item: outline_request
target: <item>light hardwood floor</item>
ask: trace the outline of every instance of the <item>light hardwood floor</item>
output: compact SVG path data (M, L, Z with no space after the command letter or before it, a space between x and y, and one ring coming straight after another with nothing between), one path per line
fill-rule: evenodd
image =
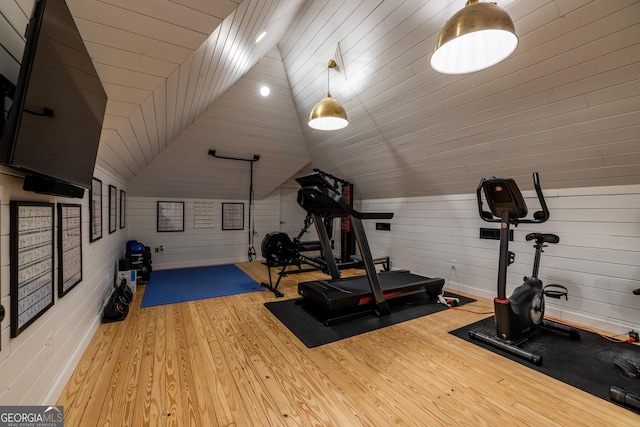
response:
M452 309L316 348L307 349L263 306L276 298L268 291L148 308L139 308L144 286L139 288L127 319L122 322L101 325L57 403L65 407L65 426L393 426L479 426L483 425L534 426L623 426L640 425L640 416L452 336L447 332L488 316L458 309ZM288 298L295 298L297 281L309 280L319 273L286 276L279 287ZM257 281L267 280L267 268L258 262L237 264ZM491 311L490 301L482 300L462 308L486 313Z

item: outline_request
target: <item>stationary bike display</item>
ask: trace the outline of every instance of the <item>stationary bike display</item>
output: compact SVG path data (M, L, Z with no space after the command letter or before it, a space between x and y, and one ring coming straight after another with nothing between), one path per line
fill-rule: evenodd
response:
M556 298L567 297L567 289L560 285L548 285L546 288L538 277L541 255L546 246L560 242L556 234L530 233L525 237L528 242L534 240L535 256L532 275L524 278L524 282L514 289L513 293L507 298L506 291L507 267L515 261L515 253L509 251L510 226L522 223L543 223L549 219L549 212L540 187L537 171L533 176L534 187L542 210L534 213L532 219L526 219L528 212L523 196L513 178L483 178L477 188L477 198L480 217L486 222L500 222L500 249L497 285L497 296L494 301L496 336L490 336L480 332L470 331L470 337L481 341L528 360L537 365L542 364L542 357L519 348L518 345L527 340L533 331L541 327L567 333L573 339L579 339L579 333L575 329L557 323L544 320L545 296ZM491 212L484 211L482 197L483 193Z

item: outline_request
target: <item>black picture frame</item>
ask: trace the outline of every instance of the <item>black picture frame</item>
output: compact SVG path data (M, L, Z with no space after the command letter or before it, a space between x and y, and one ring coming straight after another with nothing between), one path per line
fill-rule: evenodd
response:
M102 238L102 181L94 177L92 180L92 185L90 191L90 242L94 242Z
M32 324L50 308L54 305L54 203L10 201L10 289L11 317L10 334L12 338L16 337Z
M80 204L72 204L58 203L58 297L62 298L77 285L82 281L82 217Z
M168 201L157 201L157 232L184 232L184 202Z
M222 203L222 230L244 230L244 203Z
M121 229L125 228L126 224L126 193L124 190L120 190L120 192L119 219L120 229Z
M108 227L109 234L114 233L117 229L117 188L112 185L108 185L108 195L109 216L108 223L109 223Z

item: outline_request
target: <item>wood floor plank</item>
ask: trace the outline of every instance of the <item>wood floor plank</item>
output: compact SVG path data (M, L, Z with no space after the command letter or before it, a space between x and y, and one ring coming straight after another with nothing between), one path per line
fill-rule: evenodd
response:
M491 301L483 299L457 309L451 309L312 349L307 348L263 306L265 302L280 300L267 291L140 309L142 285L125 321L100 326L58 402L65 407L65 426L261 426L302 426L535 425L564 426L580 424L599 426L639 424L640 416L449 334L449 331L487 317L492 311ZM279 287L287 299L297 297L297 282L326 277L319 271L284 276ZM238 264L241 268L257 281L268 281L267 268L258 262ZM345 276L357 273L344 271Z
M166 336L165 343L165 373L164 371L165 379L164 383L166 389L164 412L166 415L166 426L180 426L184 425L182 421L183 408L181 395L182 391L179 383L180 365L178 360L179 356L177 345L175 322L175 311L173 305L167 305L164 310L165 316L165 332Z
M136 394L133 409L132 425L136 426L147 425L151 425L153 418L153 425L157 425L158 414L157 410L152 411L154 376L154 372L156 329L157 321L156 317L158 310L154 307L145 310L147 316L145 325L141 358L140 361L140 371Z
M208 426L215 426L220 425L215 413L221 408L219 396L216 396L215 389L211 389L210 385L215 383L216 379L215 370L210 353L210 348L207 341L199 336L197 331L201 329L199 315L194 302L187 302L189 303L179 304L183 314L184 327L187 340L186 352L192 372L192 381L197 411L196 415L198 420ZM222 416L223 420L227 420L227 416Z
M216 337L214 324L210 318L204 302L195 300L190 306L197 328L199 338L198 342L202 352L195 352L194 356L201 358L202 367L210 370L211 380L208 386L208 390L215 415L217 425L222 426L232 425L235 423L239 425L250 424L250 420L246 416L247 412L243 405L242 398L235 383L230 369L221 351L221 346Z
M111 344L115 328L99 328L91 341L58 401L65 409L65 422L74 422L75 419L81 419L93 391L104 355L107 350L106 344Z
M149 424L142 424L145 425L158 426L163 427L167 425L167 415L171 412L167 409L168 405L168 399L167 372L166 367L167 363L166 358L166 313L168 306L160 306L147 308L154 311L156 320L154 324L155 330L153 345L151 349L153 356L151 390L149 414L142 417L149 417Z
M184 313L183 309L186 304L173 304L174 320L173 326L176 332L175 334L177 355L176 360L178 364L178 381L182 403L182 411L177 414L181 424L186 426L205 425L207 420L201 420L198 418L196 390L195 385L195 373L188 356L188 351L187 336L192 332L186 330L184 320Z
M323 403L323 387L314 387L313 391L309 386L309 381L300 380L306 372L294 371L283 352L281 346L269 339L270 334L266 334L261 328L262 319L257 315L261 310L255 310L247 315L243 321L243 334L253 346L256 357L254 361L259 367L259 371L271 393L272 397L279 407L282 413L287 415L287 422L293 422L297 425L338 425L339 421ZM239 312L240 299L232 299L230 304L235 312ZM308 418L307 414L313 414L313 419Z
M243 405L250 413L249 419L259 421L265 425L281 425L285 419L274 404L264 386L251 367L251 358L244 350L239 331L232 326L231 320L226 317L225 303L220 300L214 302L216 307L217 319L216 333L226 362L231 368L235 384L239 391L243 401Z
M108 383L107 390L107 395L101 410L100 417L105 419L105 423L112 425L129 425L131 421L128 400L136 391L137 374L139 370L139 358L142 345L140 337L140 331L143 327L144 312L139 310L132 310L127 318L123 321L124 331L122 344L110 377L103 379Z

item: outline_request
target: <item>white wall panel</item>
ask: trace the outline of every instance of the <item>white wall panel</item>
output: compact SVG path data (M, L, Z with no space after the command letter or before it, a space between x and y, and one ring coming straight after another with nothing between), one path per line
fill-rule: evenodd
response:
M128 236L152 248L153 270L224 264L247 261L249 244L249 200L177 199L170 200L184 202L185 225L184 232L157 232L157 202L164 199L129 196L128 201L128 214L127 218ZM279 228L279 197L278 192L254 203L252 209L253 226L256 233L253 239L257 255L261 260L260 247L262 240L266 234ZM244 230L222 230L222 203L244 203ZM210 202L214 204L215 214L213 228L194 228L194 205L196 201ZM154 252L159 246L164 246L164 252Z
M2 253L0 283L0 298L8 313L0 328L2 347L0 351L0 374L4 379L5 386L0 392L0 402L4 405L32 405L53 404L66 384L99 324L104 303L111 291L114 283L114 273L117 259L124 254L124 243L126 239L126 230L117 229L113 234L108 234L108 203L106 197L108 185L114 185L118 188L125 188L124 182L101 170L96 170L95 176L103 181L103 238L93 243L89 243L89 197L86 191L83 200L39 195L22 191L22 178L0 173L0 253ZM10 200L41 201L55 203L77 203L82 205L82 256L83 262L82 281L61 299L57 295L57 266L54 283L56 287L53 306L16 338L10 338L10 300L9 255L11 251L9 243L10 222L9 205ZM47 358L45 343L48 335L53 337L53 354Z
M560 242L545 249L541 262L540 276L545 284L556 283L566 286L569 291L569 301L547 299L547 313L552 316L623 333L640 324L640 307L632 291L640 286L640 186L607 187L603 192L596 187L565 190L543 189L552 217L545 224L522 224L514 228L514 242L510 242L510 250L516 253L516 261L508 269L508 294L521 283L523 275L531 275L534 249L524 238L528 232L551 232L560 236ZM365 223L371 245L378 256L391 255L393 268L405 268L419 274L441 277L447 281L447 288L453 291L457 289L488 298L495 296L499 245L499 241L479 239L479 227L497 228L496 224L480 221L474 193L460 196L426 197L368 200L362 202L362 211L394 211L390 232L375 230L374 223ZM525 192L530 213L538 208L534 192ZM541 174L543 186L545 176Z

